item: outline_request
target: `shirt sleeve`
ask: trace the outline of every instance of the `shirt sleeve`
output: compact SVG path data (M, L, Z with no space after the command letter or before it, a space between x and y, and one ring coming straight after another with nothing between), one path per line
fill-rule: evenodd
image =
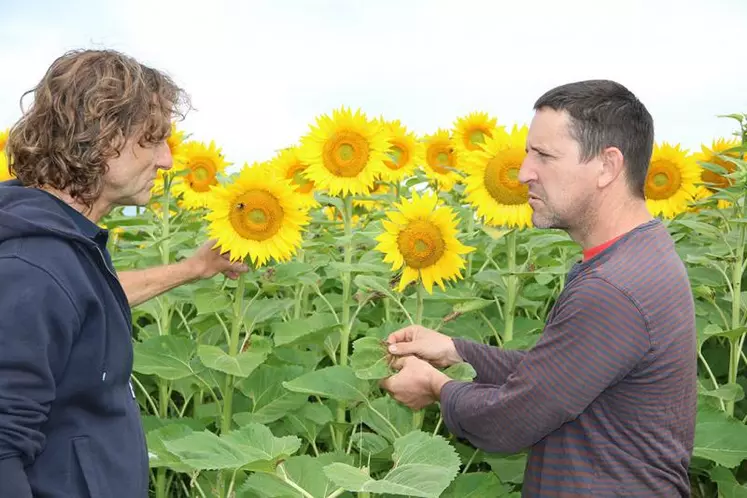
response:
M504 384L510 374L514 372L526 354L526 351L516 350L508 350L463 339L455 339L453 341L458 354L461 358L475 369L477 376L474 381L478 383L492 384L498 386Z
M23 472L23 465L31 465L44 446L45 438L42 429L55 396L57 380L65 369L71 346L80 327L79 316L69 296L47 272L18 258L2 258L0 262L0 458L5 479L14 482L8 474Z
M499 387L475 383L451 381L444 385L441 392L441 405L445 424L454 435L468 440L476 447L489 452L516 453L534 444L565 423L574 419L603 391L631 371L650 349L650 340L646 322L638 308L626 295L605 280L591 277L576 285L558 303L557 311L534 348L528 351L513 373L509 375L505 383Z

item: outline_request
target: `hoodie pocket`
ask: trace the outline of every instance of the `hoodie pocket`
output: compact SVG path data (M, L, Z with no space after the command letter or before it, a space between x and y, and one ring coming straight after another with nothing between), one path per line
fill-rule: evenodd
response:
M103 498L101 484L98 478L98 474L91 452L89 438L84 436L75 438L72 441L75 457L75 461L84 481L80 486L88 491L89 498ZM79 491L83 491L81 488Z

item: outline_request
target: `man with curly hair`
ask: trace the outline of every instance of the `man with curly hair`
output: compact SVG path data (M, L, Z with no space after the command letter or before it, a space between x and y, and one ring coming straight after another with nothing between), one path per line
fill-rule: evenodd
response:
M117 273L106 249L108 233L96 223L115 206L147 204L158 170L171 168L172 158L166 141L174 118L188 99L168 76L116 51L72 51L55 60L34 90L34 104L11 129L6 147L11 171L17 179L0 184L0 461L0 496L19 498L43 497L146 498L149 486L148 458L138 405L130 381L133 360L131 307L183 284L223 273L232 279L249 269L212 250L211 240L181 262L145 270Z

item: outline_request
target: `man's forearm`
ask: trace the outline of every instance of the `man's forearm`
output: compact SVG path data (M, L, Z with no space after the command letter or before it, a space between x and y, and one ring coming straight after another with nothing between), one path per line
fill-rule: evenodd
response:
M16 457L10 457L8 458L0 459L0 489L2 489L0 496L5 496L17 498L32 498L32 493L21 459Z
M198 279L200 274L199 269L187 259L177 263L140 270L123 271L118 273L120 282L127 296L130 307L134 307L175 288Z

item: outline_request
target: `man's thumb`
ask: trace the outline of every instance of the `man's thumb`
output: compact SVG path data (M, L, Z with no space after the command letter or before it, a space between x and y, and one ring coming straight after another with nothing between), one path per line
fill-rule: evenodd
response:
M402 342L389 345L388 350L390 354L397 355L407 355L416 352L418 348L414 342Z

